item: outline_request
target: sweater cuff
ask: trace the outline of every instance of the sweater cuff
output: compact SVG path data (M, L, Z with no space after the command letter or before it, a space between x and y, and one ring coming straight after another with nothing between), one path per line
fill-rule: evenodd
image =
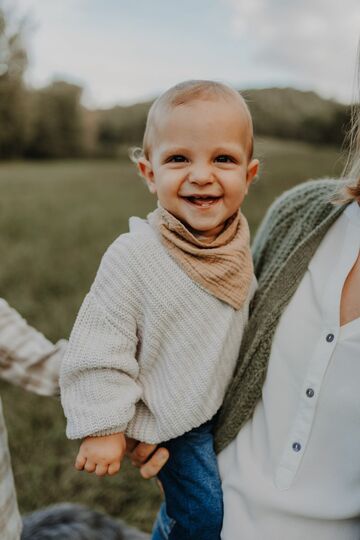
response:
M108 428L103 430L101 430L95 433L91 434L92 437L97 437L111 435L118 433L125 433L127 427L127 423L122 425L116 426L112 428Z

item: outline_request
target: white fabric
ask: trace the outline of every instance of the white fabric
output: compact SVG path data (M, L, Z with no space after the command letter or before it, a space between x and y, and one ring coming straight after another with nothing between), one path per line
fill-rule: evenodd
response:
M169 255L147 222L133 217L130 221L130 233L121 235L105 254L94 283L83 304L71 335L68 351L63 363L61 377L62 402L67 419L67 434L69 438L81 438L85 436L125 431L127 435L148 443L158 443L178 436L210 419L219 408L236 362L243 330L248 318L248 300L242 309L237 311L205 291L188 276Z
M311 261L304 277L281 318L274 337L267 376L260 401L255 410L253 418L247 422L236 438L219 456L219 466L223 484L225 513L222 540L280 540L302 540L306 538L320 540L360 540L360 317L340 328L339 323L341 293L345 279L358 257L360 244L360 210L357 203L352 203L329 230ZM327 338L329 334L333 334L335 339Z

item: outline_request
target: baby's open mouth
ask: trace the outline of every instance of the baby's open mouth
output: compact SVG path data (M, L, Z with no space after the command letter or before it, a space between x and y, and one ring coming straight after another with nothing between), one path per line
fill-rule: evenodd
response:
M193 196L188 196L182 197L185 199L190 203L198 207L206 208L209 207L213 205L220 200L221 196L203 195L191 195Z

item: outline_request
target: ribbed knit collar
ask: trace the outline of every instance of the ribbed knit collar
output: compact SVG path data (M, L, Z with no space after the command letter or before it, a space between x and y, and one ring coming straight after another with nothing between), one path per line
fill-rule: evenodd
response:
M177 218L159 205L156 210L150 214L147 219L152 228L158 233L163 244L171 256L192 279L211 294L238 310L243 306L249 295L253 274L253 267L250 246L250 235L247 221L240 211L229 220L224 230L210 244L195 237Z

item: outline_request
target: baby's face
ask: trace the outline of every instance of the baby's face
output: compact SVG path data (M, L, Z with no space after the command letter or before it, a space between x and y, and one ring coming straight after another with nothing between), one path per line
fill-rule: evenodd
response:
M226 221L240 208L249 186L258 169L258 160L248 160L251 134L246 113L241 104L223 99L208 101L198 100L173 108L165 113L158 119L154 128L151 151L149 160L141 159L139 163L140 171L145 178L151 191L156 194L161 205L181 221L196 235L210 241L220 233Z

